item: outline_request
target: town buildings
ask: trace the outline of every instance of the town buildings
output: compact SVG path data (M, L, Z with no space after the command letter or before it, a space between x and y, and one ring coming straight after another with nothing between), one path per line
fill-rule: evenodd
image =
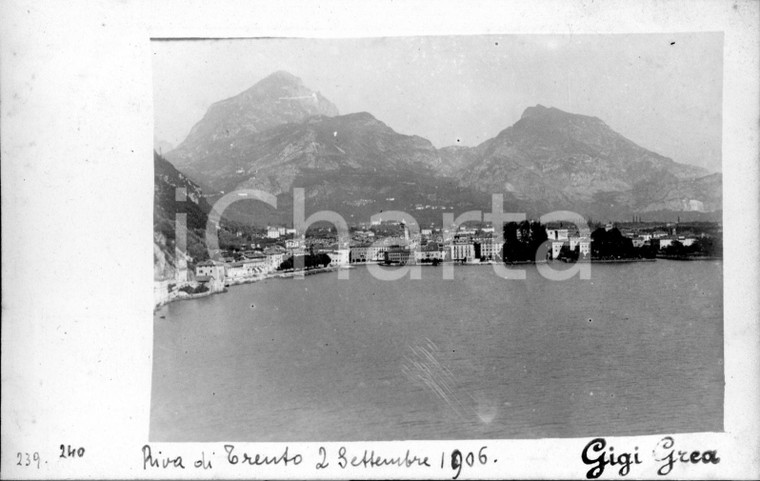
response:
M198 263L196 266L196 282L205 285L213 292L219 292L224 290L226 278L226 265L222 262L212 260L208 260Z
M450 255L450 259L454 261L463 262L474 261L475 257L475 247L472 242L464 240L456 240L449 245Z
M414 251L415 261L418 263L424 263L443 262L446 258L447 251L443 246L436 242L429 242L429 243Z
M387 249L384 253L384 262L390 264L394 264L405 265L409 263L410 259L413 261L415 258L410 250L399 246L395 246Z
M491 234L492 228L464 228L422 229L420 234L412 235L403 223L395 223L396 229L382 229L390 223L382 223L380 228L369 226L353 231L351 240L340 240L327 231L315 236L296 238L284 238L293 230L282 227L268 227L266 234L270 241L260 243L266 247L243 252L225 252L224 262L210 260L197 263L193 277L186 267L191 258L181 259L172 280L156 281L155 298L162 302L171 298L179 288L197 283L207 286L212 292L222 291L225 285L257 278L275 271L290 257L319 253L329 255L331 267L362 263L417 264L438 264L442 262L472 263L501 261L504 244ZM630 240L634 248L652 248L661 252L677 242L687 248L705 237L705 233L686 229L679 232L678 224L665 226L649 226L644 229L627 226L620 233ZM561 228L546 228L548 246L547 259L559 259L567 249L577 253L579 259L588 259L591 255L592 238ZM608 232L616 227L611 222L602 227Z
M498 243L495 238L483 238L474 240L474 249L477 255L479 249L479 258L482 260L494 261L502 258L503 243Z

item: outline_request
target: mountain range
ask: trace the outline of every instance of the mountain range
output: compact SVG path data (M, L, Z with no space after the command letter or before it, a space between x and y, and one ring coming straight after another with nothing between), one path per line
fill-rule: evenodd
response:
M307 211L333 209L352 221L367 221L370 215L387 210L403 210L415 216L420 223L440 222L442 212L461 213L470 209L490 210L490 194L503 193L506 211L524 212L533 217L554 210L570 210L599 219L626 219L636 214L650 220L669 220L679 214L682 219L719 220L721 216L722 176L693 166L680 163L634 144L596 117L575 114L539 105L527 108L517 122L477 146L436 148L426 138L400 134L367 112L340 115L335 105L288 72L276 72L237 96L213 104L180 145L165 154L166 159L201 186L213 199L223 193L243 188L257 188L279 196L278 212L266 211L267 221L289 220L293 186L306 188Z

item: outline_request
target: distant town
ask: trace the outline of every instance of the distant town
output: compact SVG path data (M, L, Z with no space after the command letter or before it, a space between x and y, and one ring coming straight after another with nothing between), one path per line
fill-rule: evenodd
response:
M294 228L283 226L269 226L262 228L247 226L226 226L220 237L220 251L211 258L194 258L186 253L178 256L174 278L155 280L156 307L174 300L201 297L224 291L227 287L274 277L288 277L299 271L309 274L371 263L392 266L416 265L437 266L446 263L465 265L484 265L496 263L563 262L621 262L654 261L658 258L681 260L717 259L722 257L722 226L714 222L642 222L635 217L630 222L591 223L585 236L574 224L562 223L541 224L537 220L505 224L503 231L503 241L499 242L493 226L487 222L475 222L452 228L426 227L413 234L404 222L378 221L350 226L350 241L340 242L335 228L328 224L310 227L299 239Z

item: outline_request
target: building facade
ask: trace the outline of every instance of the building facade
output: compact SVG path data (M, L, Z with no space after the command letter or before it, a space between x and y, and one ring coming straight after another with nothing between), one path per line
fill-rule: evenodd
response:
M349 264L350 260L350 254L349 249L339 249L335 250L332 250L326 253L330 258L330 266L341 266Z
M198 263L196 266L196 281L203 284L206 284L212 292L217 292L223 290L225 286L226 276L226 267L224 263L212 260L208 260Z
M546 229L548 240L552 240L565 241L569 239L569 233L568 229Z
M480 260L496 260L501 259L502 255L502 243L497 243L495 239L491 238L492 239L486 239L479 242L480 256Z
M450 253L450 257L453 261L457 261L464 262L473 261L475 257L474 243L468 242L457 241L449 245Z
M392 247L384 251L385 263L394 264L405 265L414 262L415 258L412 251L402 247Z

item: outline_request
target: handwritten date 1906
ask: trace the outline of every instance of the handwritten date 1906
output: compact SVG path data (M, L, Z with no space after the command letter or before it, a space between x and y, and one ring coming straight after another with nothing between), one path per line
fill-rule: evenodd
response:
M477 454L474 452L467 452L463 453L457 449L453 450L450 455L450 468L455 472L452 479L456 480L460 475L465 465L471 468L477 465L486 465L488 462L488 457L486 453L487 446L483 446L478 450ZM447 453L442 453L441 460L441 467L443 470L446 454ZM498 460L492 459L493 464Z
M380 468L387 467L410 468L427 468L432 467L429 457L415 454L409 449L402 455L394 455L390 456L366 449L356 452L344 446L338 448L336 457L331 459L331 455L325 447L319 446L318 460L315 466L317 470L328 469L332 466L336 466L341 469L360 468ZM441 452L440 469L451 469L454 475L452 479L457 479L465 467L471 468L489 463L496 463L496 458L489 459L486 450L488 446L482 446L478 451L463 452L458 449L448 452Z

